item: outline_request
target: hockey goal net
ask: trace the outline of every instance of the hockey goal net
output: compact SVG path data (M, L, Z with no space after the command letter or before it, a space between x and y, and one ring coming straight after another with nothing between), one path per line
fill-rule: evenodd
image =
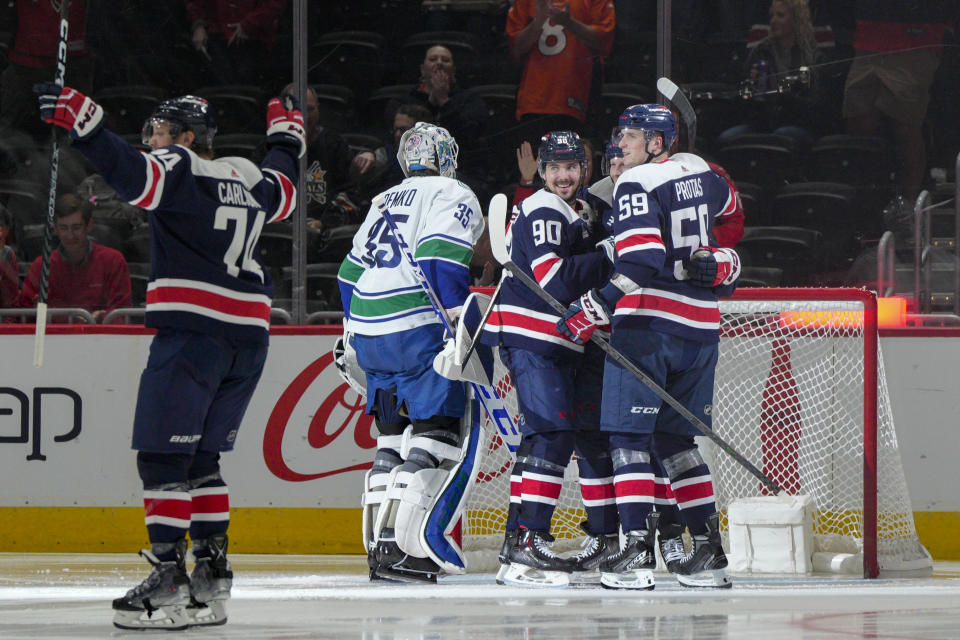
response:
M875 577L881 572L918 571L933 566L917 536L897 442L877 336L876 297L860 289L744 289L721 303L722 323L713 412L713 428L728 443L790 494L813 497L815 550L862 557L864 576ZM492 429L485 429L484 454L469 507L463 538L474 570L489 570L496 562L496 551L502 542L508 504L511 455ZM718 510L723 514L732 499L769 495L760 482L706 438L697 439L712 469ZM574 548L583 535L578 524L586 518L580 500L576 464L570 464L551 528L561 548ZM495 384L514 415L519 410L508 371L498 362Z

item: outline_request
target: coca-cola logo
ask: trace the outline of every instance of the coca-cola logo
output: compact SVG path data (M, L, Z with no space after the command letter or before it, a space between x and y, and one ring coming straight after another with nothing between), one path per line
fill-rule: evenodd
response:
M281 395L267 421L263 442L263 456L267 467L277 478L291 482L302 482L356 470L370 469L372 460L329 470L307 473L290 468L283 454L284 437L294 411L301 402L307 390L333 363L334 355L329 352L311 363L293 380ZM373 417L364 413L365 401L344 382L337 386L322 400L314 413L307 430L306 444L315 450L327 447L352 427L353 442L362 450L376 449Z

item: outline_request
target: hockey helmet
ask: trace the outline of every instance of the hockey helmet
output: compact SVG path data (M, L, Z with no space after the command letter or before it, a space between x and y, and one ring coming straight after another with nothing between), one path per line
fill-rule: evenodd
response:
M150 117L145 121L142 132L142 143L148 144L155 126L159 122L168 122L170 127L170 133L174 138L184 131L193 131L197 145L211 150L217 130L213 111L206 99L191 95L187 95L162 101L154 110Z
M418 122L403 134L398 145L397 158L405 176L409 177L411 172L421 170L432 170L445 177L454 178L457 166L458 146L454 138L445 128L424 122Z
M546 165L548 162L575 161L579 163L581 168L581 174L585 177L587 166L586 150L577 132L566 130L552 131L542 137L538 151L538 173L543 179Z
M604 176L609 176L610 172L611 160L618 157L623 158L623 150L619 147L619 143L621 136L619 128L614 128L611 134L610 139L605 148L602 161L601 169Z
M649 139L652 133L659 132L663 135L663 148L665 152L671 148L679 133L676 117L670 109L663 105L657 104L638 104L627 107L620 116L618 122L620 130L630 128L643 130L645 138Z

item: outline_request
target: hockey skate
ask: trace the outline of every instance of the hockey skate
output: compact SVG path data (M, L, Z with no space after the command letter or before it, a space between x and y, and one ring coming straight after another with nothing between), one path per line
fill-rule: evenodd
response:
M509 551L512 546L516 544L519 533L519 530L509 530L505 532L504 541L498 556L498 560L500 564L496 578L496 582L499 586L504 584L504 577L510 566L510 561L508 557Z
M128 591L125 596L115 599L112 604L115 613L113 623L117 628L134 630L151 629L180 630L189 627L189 620L185 609L190 601L189 579L185 567L186 540L179 540L175 546L175 560L160 562L151 550L143 550L139 552L152 566L152 571L142 583Z
M662 526L659 528L658 542L660 553L667 569L671 573L676 573L680 562L684 560L686 556L682 535L684 529L683 525L674 523Z
M726 572L727 560L722 547L719 526L719 514L712 514L707 521L707 534L693 536L693 551L678 564L676 574L680 585L688 587L713 588L732 588L732 581Z
M550 546L554 539L547 533L520 528L515 542L509 549L507 556L510 563L503 576L504 583L528 586L560 587L569 585L569 575L575 568L573 561L557 555Z
M227 622L225 602L230 596L233 574L230 562L226 556L228 542L226 534L212 535L208 540L208 545L211 556L198 559L190 577L190 603L186 609L190 626L204 626L221 625Z
M429 558L420 558L408 555L400 549L394 538L393 529L386 528L381 531L380 538L376 550L376 565L371 572L371 579L381 579L399 582L414 583L430 583L435 584L439 575L439 566Z
M580 525L587 537L583 549L570 558L575 564L575 571L583 572L596 570L604 560L618 553L620 549L619 533L595 535L591 534L585 522Z
M655 588L653 571L656 567L655 537L658 514L652 512L647 518L647 530L627 531L625 545L615 554L609 556L600 563L601 585L609 589L628 589L651 590Z

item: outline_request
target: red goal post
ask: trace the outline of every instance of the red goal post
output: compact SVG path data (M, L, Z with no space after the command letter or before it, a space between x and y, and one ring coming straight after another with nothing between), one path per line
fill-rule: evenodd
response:
M713 420L717 433L788 492L812 495L815 507L814 524L816 553L861 556L864 577L929 571L933 564L917 538L896 438L878 342L876 296L867 290L846 288L755 288L738 290L731 298L721 300L721 346L716 379ZM483 446L484 458L468 511L464 540L482 571L489 568L492 550L499 548L509 497L509 455L491 430ZM699 443L713 470L715 495L722 514L731 500L767 494L764 486L706 438ZM575 464L570 464L551 530L561 543L573 546L582 535L578 526L583 517ZM518 411L509 375L499 362L494 382L512 410Z

